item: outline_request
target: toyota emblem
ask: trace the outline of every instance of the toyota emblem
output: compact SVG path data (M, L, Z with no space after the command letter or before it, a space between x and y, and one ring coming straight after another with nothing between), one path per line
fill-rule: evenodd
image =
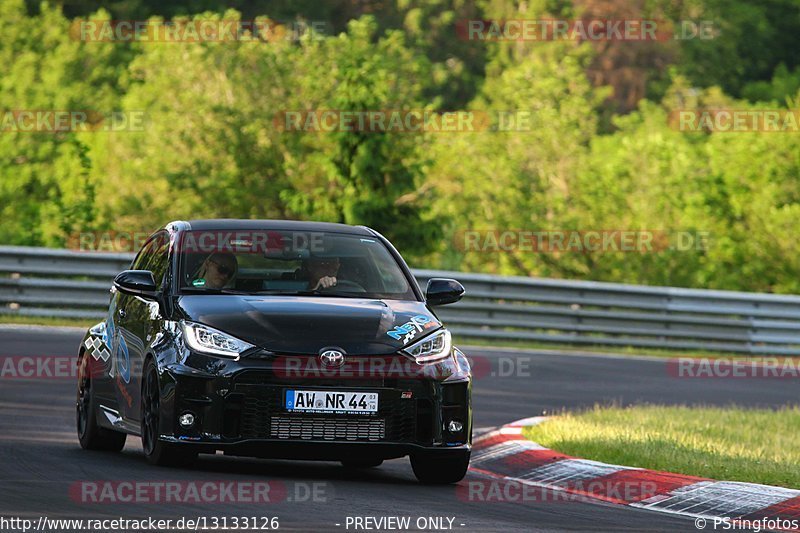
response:
M324 366L333 367L341 367L344 363L344 352L337 350L324 350L319 356L321 361Z

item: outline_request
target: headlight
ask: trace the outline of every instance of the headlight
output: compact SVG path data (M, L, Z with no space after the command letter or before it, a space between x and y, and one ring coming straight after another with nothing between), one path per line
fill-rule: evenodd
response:
M415 362L422 363L435 361L449 357L452 348L450 331L443 329L429 335L404 349L403 352L414 358Z
M187 345L193 350L201 353L218 356L236 359L242 353L254 347L253 345L208 326L191 322L182 321L183 334Z

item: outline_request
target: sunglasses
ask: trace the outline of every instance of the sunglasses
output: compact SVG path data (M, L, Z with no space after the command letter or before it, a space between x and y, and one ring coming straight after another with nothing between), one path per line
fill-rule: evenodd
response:
M215 266L217 271L222 275L229 277L233 274L233 269L227 266L219 264L219 263L212 261L208 261L211 263Z

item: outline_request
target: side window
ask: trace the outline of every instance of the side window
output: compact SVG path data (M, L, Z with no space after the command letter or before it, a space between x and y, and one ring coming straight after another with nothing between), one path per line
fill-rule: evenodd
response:
M152 239L146 243L144 247L140 250L133 262L130 268L133 270L147 270L146 265L151 257L156 244L157 244L157 239Z
M153 273L154 279L156 283L157 290L162 290L164 285L169 268L169 241L166 235L161 235L161 238L157 239L158 245L153 252L152 260L149 264L149 268Z
M142 270L148 270L152 272L158 290L162 290L165 280L165 276L168 271L169 261L169 241L167 233L160 233L149 241L141 251L134 262L133 269Z

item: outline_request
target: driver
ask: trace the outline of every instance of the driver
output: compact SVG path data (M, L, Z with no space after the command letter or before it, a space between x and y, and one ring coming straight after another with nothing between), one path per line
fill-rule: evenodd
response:
M217 252L208 256L199 267L193 281L193 285L200 287L206 287L216 289L222 289L229 285L234 279L238 270L238 262L235 256L230 253Z
M323 257L313 256L308 259L306 263L305 268L309 274L309 283L307 288L311 290L323 289L332 287L337 284L337 276L340 265L339 257Z

